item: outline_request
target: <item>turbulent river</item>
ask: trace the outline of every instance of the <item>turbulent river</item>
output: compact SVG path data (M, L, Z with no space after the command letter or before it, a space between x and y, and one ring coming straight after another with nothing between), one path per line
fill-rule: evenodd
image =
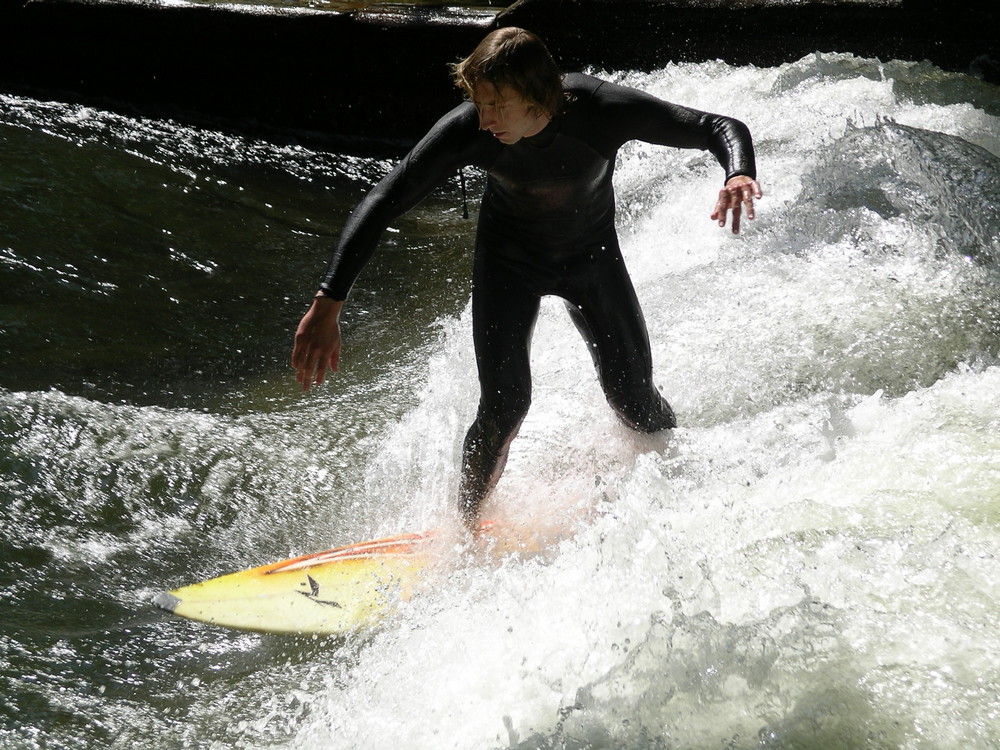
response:
M473 219L463 219L457 178L392 227L347 308L342 371L309 395L298 392L287 363L291 337L348 210L392 162L23 98L0 98L0 748L408 748L962 749L1000 747L1000 89L926 64L816 54L777 68L677 65L648 74L605 74L670 100L739 117L754 131L764 196L756 219L735 239L708 219L722 173L708 155L631 143L621 153L616 175L622 243L650 328L656 377L682 423L673 434L638 438L617 424L602 398L585 348L556 300L544 303L533 350L534 402L487 515L567 532L540 557L488 563L459 555L448 574L373 632L339 641L243 634L175 619L149 606L154 592L251 565L400 531L453 526L458 453L477 401L468 304Z

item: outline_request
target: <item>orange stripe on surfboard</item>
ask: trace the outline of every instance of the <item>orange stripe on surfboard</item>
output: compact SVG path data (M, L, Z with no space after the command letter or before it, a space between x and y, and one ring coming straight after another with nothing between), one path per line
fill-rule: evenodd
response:
M343 561L355 559L365 559L378 557L414 555L434 539L434 533L426 532L409 534L378 540L334 548L323 552L309 554L274 564L261 572L266 575L303 569L333 561Z
M402 556L416 554L436 538L437 532L433 531L415 532L382 539L341 546L321 552L304 555L264 567L260 572L266 575L304 569L336 560L341 561L389 556ZM481 523L476 535L490 532L497 526L496 522L487 520Z

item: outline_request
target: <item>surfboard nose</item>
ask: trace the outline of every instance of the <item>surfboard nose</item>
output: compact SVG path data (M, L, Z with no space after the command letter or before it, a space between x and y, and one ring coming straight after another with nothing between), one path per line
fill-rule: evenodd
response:
M160 592L152 598L152 604L157 607L171 613L175 611L176 607L180 604L180 599L168 592Z

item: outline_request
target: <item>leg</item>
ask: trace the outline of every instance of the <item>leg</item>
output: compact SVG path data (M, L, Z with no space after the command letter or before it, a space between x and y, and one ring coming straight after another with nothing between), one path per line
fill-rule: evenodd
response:
M467 526L474 528L483 501L498 481L505 465L510 445L527 413L531 401L530 342L539 308L540 297L527 291L515 276L501 266L489 263L477 253L473 281L473 321L474 341L481 393L477 416L465 437L459 503L460 511Z
M676 419L672 409L652 382L652 360L647 330L634 289L616 245L607 248L606 259L594 267L593 273L588 273L582 284L575 284L571 293L567 295L567 307L576 326L588 344L607 400L620 419L631 428L644 432L652 432L676 427Z

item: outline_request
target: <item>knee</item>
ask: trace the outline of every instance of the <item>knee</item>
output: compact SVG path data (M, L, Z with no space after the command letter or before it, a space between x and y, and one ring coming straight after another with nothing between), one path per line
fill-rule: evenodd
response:
M518 388L496 390L490 394L484 393L481 399L476 420L479 425L481 433L488 437L489 442L503 443L516 433L527 414L531 404L531 396L530 389Z

